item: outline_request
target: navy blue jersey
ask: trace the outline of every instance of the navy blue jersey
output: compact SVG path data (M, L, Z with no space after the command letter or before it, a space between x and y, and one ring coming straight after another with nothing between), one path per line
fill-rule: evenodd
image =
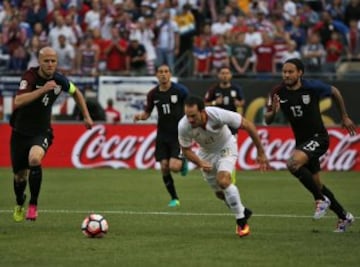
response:
M184 102L188 94L188 90L185 86L178 83L172 83L170 88L166 91L160 91L158 86L150 90L147 95L147 101L145 111L150 114L155 106L158 114L157 132L158 136L163 136L164 138L174 136L177 138L178 128L178 121L183 117L184 113Z
M280 97L280 104L281 110L290 123L296 139L297 143L301 143L314 136L319 135L327 135L327 132L322 120L319 104L321 98L331 96L331 85L322 82L318 80L302 80L302 86L297 90L288 90L284 84L277 85L271 92L268 99L267 106L268 111L272 111L272 99L275 93Z
M219 97L223 97L223 103L220 105L216 105L219 107L228 110L232 111L237 112L237 108L235 104L235 100L240 100L238 101L244 100L244 97L243 92L240 86L233 84L231 84L231 86L227 88L222 88L217 84L209 89L206 93L204 100L206 102L211 102L215 100Z
M11 116L10 124L16 132L31 136L46 132L51 126L51 113L53 104L62 91L69 92L70 88L70 82L65 76L57 72L56 71L52 78L48 80L41 77L38 73L39 67L37 67L28 69L22 76L17 95L31 92L37 90L43 86L47 81L52 80L56 81L57 87L41 96L35 100L28 104L15 109Z

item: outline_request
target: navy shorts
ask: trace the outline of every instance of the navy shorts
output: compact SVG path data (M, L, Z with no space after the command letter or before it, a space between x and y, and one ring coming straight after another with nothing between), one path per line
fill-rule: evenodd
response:
M296 146L296 149L302 151L307 154L308 158L309 156L309 160L306 165L313 175L321 170L319 158L327 152L329 145L329 139L328 135L317 135Z
M22 170L29 168L29 153L31 148L35 145L41 146L44 150L46 152L51 145L53 141L53 134L51 128L45 133L34 136L30 136L24 135L15 131L12 131L10 144L11 154L11 160L12 164L13 172L16 173Z
M155 158L158 162L164 159L177 158L181 157L180 156L180 147L179 142L177 138L163 138L159 136L156 139Z

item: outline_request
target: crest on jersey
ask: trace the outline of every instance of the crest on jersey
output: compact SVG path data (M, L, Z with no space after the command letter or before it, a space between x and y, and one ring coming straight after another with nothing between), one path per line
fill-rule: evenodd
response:
M57 95L61 92L61 88L63 88L59 85L57 85L54 89L54 94Z
M302 95L302 99L304 104L309 104L311 99L310 100L310 95Z
M20 90L23 90L27 88L28 82L25 80L21 80L19 87Z
M171 95L171 103L177 103L178 101L178 96L176 95Z
M231 92L231 97L236 97L236 91L235 90L231 90L230 94Z

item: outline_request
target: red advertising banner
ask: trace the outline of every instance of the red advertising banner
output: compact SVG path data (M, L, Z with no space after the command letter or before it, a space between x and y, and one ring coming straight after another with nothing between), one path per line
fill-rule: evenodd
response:
M154 157L154 145L156 134L156 126L147 124L127 125L98 124L90 130L86 130L82 124L53 124L55 137L54 142L44 160L43 166L50 167L100 168L99 167L142 169L155 168L156 164ZM323 170L337 171L360 170L360 139L359 128L357 136L349 136L345 130L333 127L328 129L330 136L330 147L327 153L322 158L322 166ZM295 142L290 127L258 127L258 131L271 165L275 169L286 169L286 162L295 146ZM252 170L257 168L256 160L256 150L249 136L240 129L239 134L239 157L237 163L237 169ZM10 149L9 144L11 129L7 124L0 124L0 167L10 167Z

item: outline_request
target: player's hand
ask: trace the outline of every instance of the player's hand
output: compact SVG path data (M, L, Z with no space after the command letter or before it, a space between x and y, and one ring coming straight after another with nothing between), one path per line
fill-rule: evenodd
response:
M201 169L205 172L210 172L213 168L212 164L206 161L201 161L200 166L199 164L200 169Z
M45 92L43 93L46 93L52 90L54 90L57 85L55 81L53 80L51 80L47 82L43 85L43 89Z
M263 153L261 154L259 154L257 158L257 161L259 165L259 169L262 171L266 171L270 169L270 165L268 160L265 154Z
M342 123L343 127L348 131L351 136L354 136L356 133L356 126L351 119L347 116L343 118Z
M139 120L141 120L142 114L135 114L133 118L134 123L135 122Z
M276 114L280 109L280 97L276 94L274 94L272 103L272 109Z
M91 129L94 124L93 120L89 117L88 118L84 118L84 122L86 129Z

